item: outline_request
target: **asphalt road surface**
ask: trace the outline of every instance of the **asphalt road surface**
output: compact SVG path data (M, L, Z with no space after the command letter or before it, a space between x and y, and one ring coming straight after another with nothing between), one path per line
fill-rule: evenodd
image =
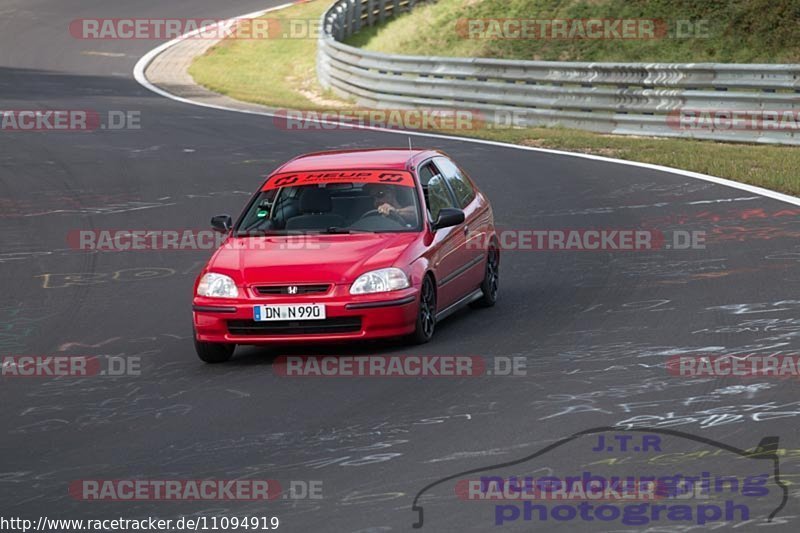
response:
M211 215L237 212L265 174L290 157L309 151L405 145L404 135L365 131L283 131L268 118L195 107L158 96L139 85L130 74L137 59L159 43L146 40L84 41L69 35L69 21L85 17L229 17L278 4L270 1L4 0L0 3L0 109L81 109L140 113L140 130L77 132L0 132L0 355L100 355L141 361L140 375L50 379L4 377L0 390L0 513L1 517L85 519L200 516L279 517L281 531L408 531L419 518L411 503L426 486L453 475L456 481L482 475L463 473L484 468L498 475L567 475L588 471L701 473L735 476L769 474L767 494L733 496L749 505L750 523L740 514L698 527L696 518L662 517L647 525L582 519L504 520L505 530L609 531L722 529L796 531L800 520L795 498L800 402L797 380L716 378L688 379L669 375L664 364L670 354L793 353L800 330L799 208L748 192L669 173L606 162L448 140L427 139L429 146L447 151L477 180L493 202L498 224L505 228L656 228L670 235L676 230L706 232L706 249L613 252L505 251L501 261L501 300L494 309L460 312L439 325L434 341L421 348L388 343L352 347L322 346L312 353L468 355L484 357L491 368L504 358L525 358L525 375L460 378L289 378L273 373L274 358L287 350L240 348L231 364L208 366L197 360L191 340L190 288L209 251L85 252L69 247L69 231L88 229L206 228ZM279 481L286 495L274 501L86 501L69 494L70 483L85 480L271 479ZM458 499L452 479L423 491L424 531L496 530L497 513L510 517L515 509ZM562 438L599 426L680 431L681 435L662 435L660 450L594 451L599 439L591 433L503 471L497 464L523 459ZM779 437L780 477L790 499L769 525L764 519L783 501L784 489L775 481L772 461L737 455L728 448L753 449L764 437Z

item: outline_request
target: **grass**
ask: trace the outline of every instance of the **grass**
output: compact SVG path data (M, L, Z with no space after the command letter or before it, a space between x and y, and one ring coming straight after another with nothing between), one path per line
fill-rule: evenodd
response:
M613 136L560 128L528 128L518 129L459 131L442 131L451 134L469 136L532 146L601 155L680 168L739 181L794 195L800 195L800 149L791 147L722 143L706 141ZM317 82L315 73L316 41L312 39L270 39L266 40L226 40L211 49L192 64L190 73L198 83L212 90L240 100L254 102L278 108L325 110L338 108L355 109L353 104L336 99L321 89ZM316 20L332 0L317 0L304 4L299 4L280 12L280 17ZM475 5L491 4L487 1L462 0L466 10ZM413 18L413 14L395 22L400 30ZM508 0L505 5L530 4L532 0ZM442 4L453 3L448 0L441 0ZM594 0L594 4L602 4L602 0ZM387 32L393 25L380 31Z
M339 103L328 98L316 80L316 46L315 35L308 38L284 39L227 39L214 46L203 55L197 58L190 67L189 72L196 82L211 90L233 98L279 108L324 110ZM307 21L315 25L330 2L326 0L319 0L293 6L275 13L266 14L263 18L270 19Z
M586 61L667 62L800 63L800 4L795 0L479 0L440 0L434 4L425 5L388 23L367 29L352 37L348 43L371 50L390 53L541 60ZM611 18L616 19L657 19L663 22L666 37L654 39L507 39L465 38L464 26L457 30L459 20L491 18L562 19Z

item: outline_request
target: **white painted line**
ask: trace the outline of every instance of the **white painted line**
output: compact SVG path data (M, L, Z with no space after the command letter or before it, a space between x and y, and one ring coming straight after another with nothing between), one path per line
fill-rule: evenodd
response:
M717 184L745 191L794 205L800 206L800 198L759 187L705 174L659 165L618 159L588 154L575 153L550 149L517 145L503 142L461 137L432 133L347 124L335 121L308 119L308 122L332 125L346 125L350 129L359 129L405 135L463 142L572 157L625 165L676 174ZM233 18L189 32L150 51L141 58L134 67L133 75L140 84L151 91L172 100L192 105L221 110L270 117L279 116L272 112L239 109L218 105L199 102L177 96L155 86L146 79L145 72L147 66L161 53L185 39L216 25L223 25L237 19L259 17L269 12L283 9L296 5L296 1Z
M126 54L122 53L116 53L96 51L92 51L81 51L81 55L91 56L108 57L126 57Z

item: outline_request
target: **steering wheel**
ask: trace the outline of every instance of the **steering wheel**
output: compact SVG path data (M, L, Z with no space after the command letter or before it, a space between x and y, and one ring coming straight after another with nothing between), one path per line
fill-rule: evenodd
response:
M406 222L401 215L400 215L395 211L390 212L387 216L380 213L378 209L373 209L366 212L359 217L358 222L366 218L371 217L378 216L391 218L393 220L404 226L406 225Z

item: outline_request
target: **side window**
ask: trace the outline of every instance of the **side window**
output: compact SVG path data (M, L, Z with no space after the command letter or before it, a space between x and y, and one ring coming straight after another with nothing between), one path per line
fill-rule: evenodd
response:
M451 195L446 186L444 179L430 163L420 168L419 173L419 179L425 193L426 206L434 222L438 217L441 208L454 207Z
M421 168L418 173L420 182L423 188L427 187L431 178L437 173L435 169L432 164L428 163Z
M468 180L464 177L459 169L448 159L443 157L439 157L434 160L437 166L444 175L447 181L454 193L459 207L463 209L475 198L475 192Z

